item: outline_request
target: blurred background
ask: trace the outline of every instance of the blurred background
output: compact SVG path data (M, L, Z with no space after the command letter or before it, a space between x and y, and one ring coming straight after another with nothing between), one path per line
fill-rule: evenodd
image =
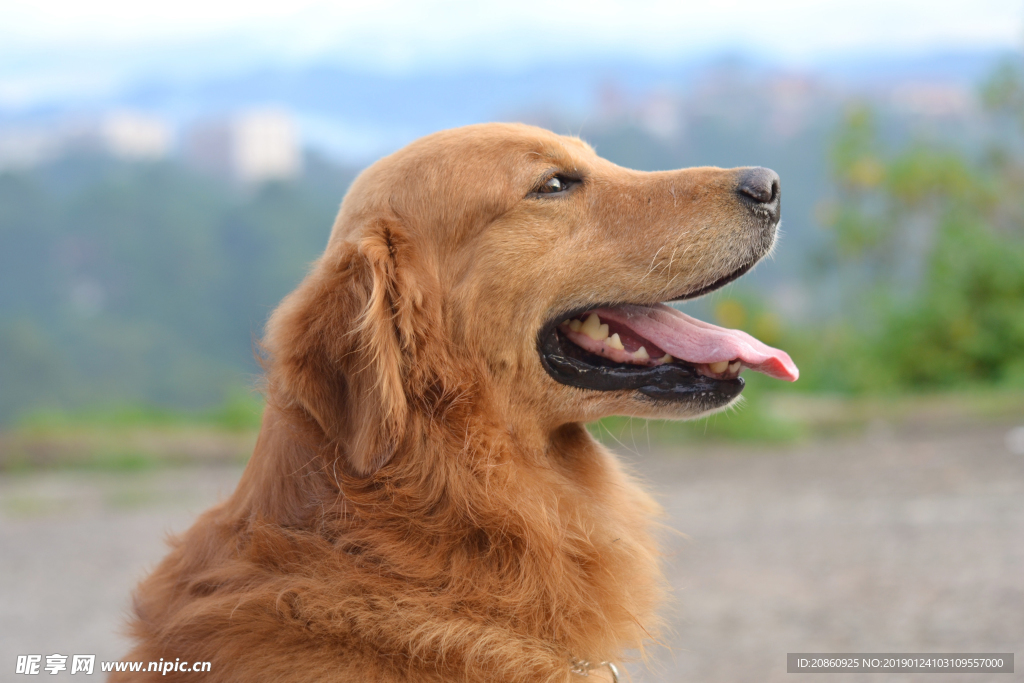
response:
M607 419L591 428L653 483L670 514L667 565L676 594L668 632L633 678L648 681L765 681L785 678L785 652L1024 652L1024 225L1024 6L1016 1L718 2L595 2L582 6L394 0L370 4L295 1L138 3L5 0L0 6L0 544L0 671L20 654L89 653L116 659L128 646L118 631L133 583L163 554L162 533L184 530L197 512L231 491L254 441L261 407L253 348L268 314L323 249L340 200L360 168L431 131L482 121L523 121L582 138L615 163L647 171L700 165L768 166L783 177L782 237L774 257L745 278L685 309L788 350L803 372L795 386L753 377L738 409L687 425Z

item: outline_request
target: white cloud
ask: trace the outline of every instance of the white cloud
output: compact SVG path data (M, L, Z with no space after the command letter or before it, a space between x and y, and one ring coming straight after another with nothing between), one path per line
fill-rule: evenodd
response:
M142 3L132 0L5 0L0 11L0 31L30 45L139 45L156 40L190 40L224 34L255 36L261 41L298 52L348 45L363 45L383 40L385 51L401 48L420 58L434 52L458 52L460 44L488 43L501 52L525 52L539 48L613 48L644 52L677 52L714 44L749 45L774 52L797 55L828 49L881 45L896 47L935 43L1014 43L1021 31L1024 7L1018 0L983 0L972 2L905 0L861 0L857 2L827 2L807 0L721 0L717 2L650 0L644 3L592 0L586 4L502 2L459 0L348 2L325 2L321 0L178 0L172 3Z
M723 50L744 51L792 62L809 61L827 54L854 51L912 52L930 49L1016 46L1024 28L1024 4L1017 0L976 0L972 2L901 0L816 1L812 0L650 0L644 3L598 0L582 3L483 2L471 0L379 0L375 3L313 0L177 0L172 3L143 3L133 0L4 0L0 10L0 78L17 81L23 98L32 99L24 84L73 80L80 71L91 81L117 82L143 74L238 68L257 63L303 62L328 59L368 69L399 70L484 64L510 67L550 60L554 69L562 59L602 56L662 59Z

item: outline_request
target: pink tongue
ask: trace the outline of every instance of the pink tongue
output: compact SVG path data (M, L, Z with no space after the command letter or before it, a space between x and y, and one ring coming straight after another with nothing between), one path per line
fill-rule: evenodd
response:
M612 320L631 329L640 336L649 340L676 358L695 364L708 363L738 359L747 367L775 378L791 381L798 380L799 370L786 352L768 346L745 332L723 328L695 319L663 304L651 306L625 305L593 311L603 320Z

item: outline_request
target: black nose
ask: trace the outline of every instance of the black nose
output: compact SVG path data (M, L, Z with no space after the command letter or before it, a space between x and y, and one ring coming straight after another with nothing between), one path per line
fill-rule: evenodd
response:
M761 167L756 167L745 170L740 176L737 191L743 200L754 204L751 208L767 209L772 218L777 221L779 216L780 182L778 174L769 169Z

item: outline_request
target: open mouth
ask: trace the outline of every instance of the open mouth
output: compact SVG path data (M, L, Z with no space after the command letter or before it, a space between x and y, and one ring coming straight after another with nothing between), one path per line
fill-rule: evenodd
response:
M634 390L652 399L677 401L692 400L708 408L724 405L737 396L745 385L740 373L745 368L788 381L795 381L800 373L786 352L768 346L745 332L723 328L693 318L663 304L646 305L620 304L577 311L551 320L542 330L538 341L541 360L547 372L559 383L596 391Z

